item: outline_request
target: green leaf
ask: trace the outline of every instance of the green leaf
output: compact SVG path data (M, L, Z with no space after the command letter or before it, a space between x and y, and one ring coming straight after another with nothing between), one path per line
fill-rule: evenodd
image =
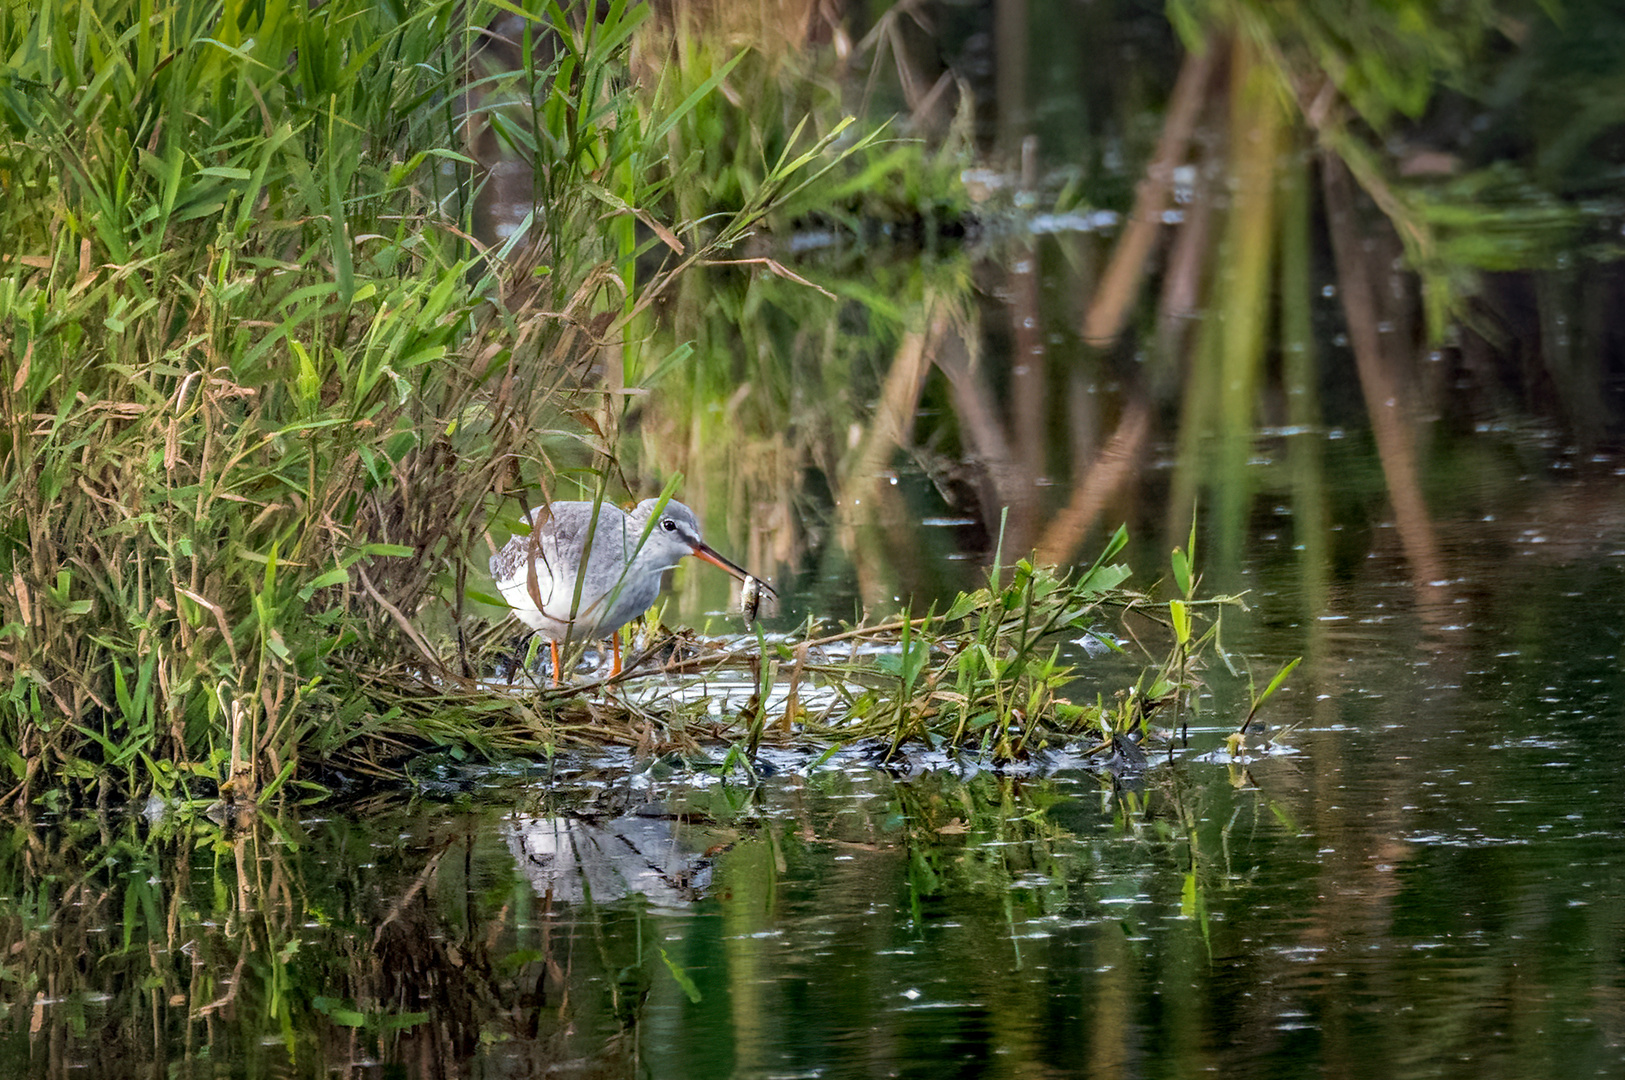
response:
M318 995L311 999L312 1007L330 1018L333 1022L342 1026L361 1027L366 1024L366 1015L346 1005L339 999Z
M1261 704L1276 692L1297 666L1301 663L1301 656L1294 659L1282 667L1259 696L1257 703Z
M1181 549L1176 548L1172 550L1171 561L1175 584L1182 597L1191 598L1191 573L1189 560Z
M1097 595L1111 591L1119 586L1132 575L1132 571L1127 565L1120 564L1109 566L1095 566L1081 579L1076 587L1077 592Z
M259 806L265 806L276 793L287 782L299 760L295 757L287 761L274 779L259 795L256 801Z
M431 1017L429 1012L404 1012L384 1017L379 1026L381 1030L407 1030L425 1022Z
M361 555L378 555L396 557L409 557L417 555L417 550L412 547L389 543L372 543L363 546L360 550Z
M733 70L743 58L745 53L741 51L725 62L668 114L663 122L650 132L647 141L651 145L660 143L669 131L701 101L713 91Z
M304 585L300 591L300 598L308 601L315 592L320 589L347 583L349 579L348 571L343 568L335 568L324 573Z
M1179 600L1174 600L1169 602L1170 617L1176 633L1176 639L1181 646L1185 646L1189 644L1191 636L1191 620L1187 604Z
M116 660L111 663L114 682L115 698L121 714L127 722L133 722L134 716L134 705L120 664Z

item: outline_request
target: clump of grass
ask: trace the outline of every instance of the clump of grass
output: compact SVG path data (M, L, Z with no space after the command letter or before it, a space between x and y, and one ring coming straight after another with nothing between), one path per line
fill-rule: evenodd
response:
M25 797L37 783L170 790L193 776L263 794L292 777L311 730L311 711L359 655L397 653L410 645L409 618L463 557L502 459L517 449L507 430L536 398L490 382L502 359L467 349L479 336L467 253L439 202L455 185L436 165L460 159L440 107L455 86L456 4L399 9L356 2L218 8L45 2L34 24L0 26L12 64L0 93L6 163L3 220L13 254L0 269L0 498L0 572L11 584L0 599L0 760Z
M840 641L888 642L896 646L862 670L846 665L806 665L806 675L840 675L832 685L843 689L841 714L808 719L808 733L841 740L883 739L893 752L911 740L928 747L972 751L993 762L1017 760L1044 748L1080 747L1087 753L1104 753L1152 735L1152 716L1171 709L1179 713L1194 704L1207 649L1217 641L1218 620L1198 635L1196 614L1240 602L1234 596L1196 600L1194 581L1181 577L1181 596L1163 603L1124 587L1130 568L1109 562L1127 545L1127 533L1121 527L1092 567L1073 578L1020 560L1002 585L996 564L987 588L959 595L945 610L869 628L854 629L810 643L826 653ZM1167 644L1159 661L1152 645L1135 637L1148 662L1131 682L1107 698L1094 677L1095 701L1078 703L1068 697L1083 680L1083 672L1063 659L1063 642L1085 636L1117 651L1116 639L1101 630L1110 616L1122 628L1159 626Z

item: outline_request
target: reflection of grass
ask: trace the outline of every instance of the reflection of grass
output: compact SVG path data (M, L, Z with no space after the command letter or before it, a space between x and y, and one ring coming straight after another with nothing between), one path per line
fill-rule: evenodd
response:
M502 873L486 876L483 895L457 879L463 856L442 860L456 826L428 841L399 809L383 808L381 831L336 818L306 827L294 818L245 813L222 825L185 813L152 822L137 815L74 815L55 820L12 820L0 825L0 938L8 958L0 970L0 999L10 1037L31 1028L60 1058L94 1074L133 1075L143 1071L133 1063L190 1061L208 1070L229 1061L239 1075L281 1075L292 1061L348 1062L354 1055L399 1056L404 1045L466 1046L511 1032L511 1025L480 1010L499 986L507 993L514 976L495 970L491 930L505 925L512 882ZM9 1038L0 1049L0 1071L9 1076L41 1075L30 1063L30 1038ZM457 918L441 918L446 893L458 897ZM499 842L486 840L481 860L503 851ZM472 858L475 838L463 837Z

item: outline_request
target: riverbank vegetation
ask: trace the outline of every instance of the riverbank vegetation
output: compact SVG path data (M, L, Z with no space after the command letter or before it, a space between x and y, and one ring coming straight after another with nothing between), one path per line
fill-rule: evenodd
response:
M64 2L10 7L4 22L5 262L0 287L3 494L0 757L17 796L62 783L113 792L186 789L189 778L261 796L292 777L313 740L325 744L372 714L358 675L409 657L432 668L461 613L468 566L480 564L485 521L511 493L553 484L566 465L608 474L613 451L598 417L615 412L640 371L587 379L583 368L604 364L621 325L689 266L725 250L829 162L831 133L793 133L760 168L757 189L723 216L683 223L665 215L684 158L668 138L727 69L680 96L669 84L633 87L628 45L648 9L617 4L586 25L560 13L511 44L517 65L481 66L494 6L107 4ZM493 139L507 156L523 150L536 188L534 218L483 245L471 239L472 197L502 162L479 157Z
M1511 272L1610 257L1607 177L1620 118L1602 98L1553 127L1555 89L1509 98L1579 49L1574 27L1539 6L1481 1L1446 19L1425 5L1359 15L1233 2L1175 3L1114 114L1091 118L1090 168L1050 184L1021 132L1029 28L1006 25L997 41L998 97L945 59L905 4L861 34L814 4L787 17L619 2L521 19L509 4L47 2L0 7L0 582L0 776L13 799L65 784L83 795L214 792L262 799L342 758L386 772L424 747L498 752L607 715L580 697L494 695L479 686L499 610L481 601L485 557L543 497L639 493L684 473L684 499L714 522L725 508L748 534L742 562L808 576L846 559L864 606L923 592L958 622L896 620L888 669L861 672L844 704L858 721L891 714L889 737L940 737L915 721L947 716L952 739L1017 753L1036 729L1011 720L1071 716L1110 735L1137 723L1134 711L1066 713L1045 643L1005 637L998 605L1070 599L1038 622L1056 633L1089 606L1067 591L1100 579L1024 571L957 599L864 514L919 518L891 471L903 456L969 521L961 547L1065 566L1079 558L1162 423L1178 426L1167 514L1182 539L1190 506L1209 505L1219 563L1233 564L1255 491L1247 470L1261 419L1303 432L1324 426L1313 325L1342 319L1396 523L1420 595L1443 581L1412 418L1446 393L1423 359L1449 347L1487 384L1514 367L1556 391L1581 435L1610 432L1609 369L1567 371L1576 333L1607 340L1609 286L1534 288L1539 358L1495 345L1519 328L1491 326L1489 295L1527 289ZM1046 325L1024 213L1078 214L1107 204L1123 213L1115 235L1079 231L1065 325ZM1291 449L1289 494L1314 606L1326 585L1324 462L1301 441ZM1158 613L1174 658L1137 684L1144 700L1176 699L1192 686L1189 571ZM997 281L955 245L977 231L1014 247ZM756 673L793 680L810 663L762 638ZM1065 387L1045 381L1044 352L1062 342L1086 350ZM1007 196L979 201L963 169L986 159ZM983 362L996 335L1028 359L1005 372ZM790 232L840 241L792 266ZM874 248L901 235L922 259L887 264ZM751 746L774 718L760 702L741 728ZM989 327L975 295L997 296L1010 326ZM1618 18L1580 3L1602 40L1618 33ZM1071 493L1059 513L1041 502L1036 477ZM877 671L901 696L871 695ZM1576 61L1571 81L1603 77Z

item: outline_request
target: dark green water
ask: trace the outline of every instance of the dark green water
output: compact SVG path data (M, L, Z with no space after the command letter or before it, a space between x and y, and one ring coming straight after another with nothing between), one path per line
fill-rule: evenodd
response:
M825 761L783 752L760 783L668 761L556 761L548 771L440 774L421 796L233 822L80 810L7 822L0 843L0 1076L544 1076L754 1077L965 1076L1520 1077L1625 1075L1625 682L1618 617L1625 588L1625 535L1592 519L1567 538L1501 521L1446 531L1462 603L1441 616L1414 609L1398 561L1378 550L1337 583L1318 618L1300 619L1290 544L1260 536L1242 578L1255 590L1252 614L1232 624L1231 648L1263 668L1300 652L1308 659L1266 714L1291 751L1242 763L1211 761L1239 695L1234 681L1215 673L1209 716L1173 761L1117 786L1059 755L1019 776L922 761L888 772L855 753Z

